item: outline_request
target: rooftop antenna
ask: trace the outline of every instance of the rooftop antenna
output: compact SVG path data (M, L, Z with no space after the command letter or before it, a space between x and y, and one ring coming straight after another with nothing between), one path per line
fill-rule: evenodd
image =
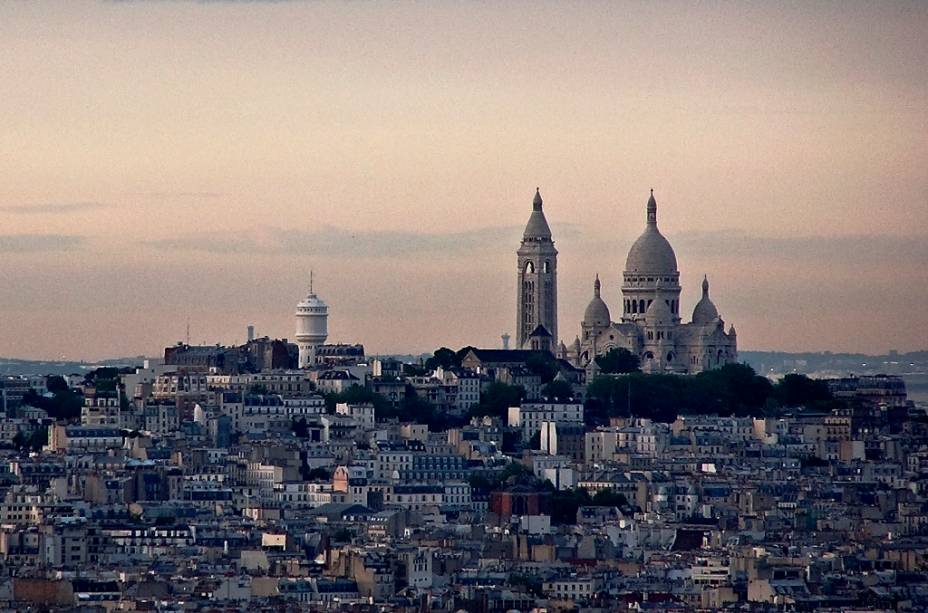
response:
M314 272L312 268L310 271L310 294L314 293L313 292L313 276Z
M190 325L189 316L188 316L186 324L186 343L189 347L190 343Z

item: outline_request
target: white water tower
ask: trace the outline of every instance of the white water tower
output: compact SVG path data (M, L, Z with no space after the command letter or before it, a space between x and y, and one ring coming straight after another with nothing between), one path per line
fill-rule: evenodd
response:
M327 340L327 327L328 307L313 291L312 275L311 274L309 295L296 305L296 333L295 337L299 350L299 368L310 368L315 362L316 349Z

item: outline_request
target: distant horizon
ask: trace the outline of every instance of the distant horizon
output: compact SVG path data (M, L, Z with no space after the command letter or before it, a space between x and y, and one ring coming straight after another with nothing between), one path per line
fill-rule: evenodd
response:
M163 359L163 355L140 355L101 357L96 359L76 358L27 358L5 355L0 356L0 361L41 362L78 363L93 364L106 362L127 361L135 359ZM809 351L785 351L761 349L739 349L739 355L743 353L768 353L792 355L824 355L828 354L839 355L858 355L866 357L889 357L891 352L877 353L849 352L827 350ZM498 349L502 347L496 347L468 345L457 347L446 345L440 345L431 350L419 352L411 352L405 351L368 353L365 347L365 357L374 358L384 356L423 356L430 355L439 348L446 347L456 351L467 346L473 346L479 349ZM928 353L928 346L927 348L901 352L896 353L901 356L909 354ZM190 344L197 346L216 346L216 343L202 345Z

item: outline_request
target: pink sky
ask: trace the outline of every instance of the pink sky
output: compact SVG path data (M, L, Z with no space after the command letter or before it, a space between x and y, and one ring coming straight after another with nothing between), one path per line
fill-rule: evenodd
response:
M538 185L560 254L560 331L572 341L598 271L606 301L617 315L621 272L627 249L643 227L648 189L655 188L662 230L674 245L682 273L684 310L693 308L705 272L723 319L736 325L741 349L881 351L928 349L928 8L924 3L304 2L146 0L68 3L37 1L0 4L0 356L43 358L154 354L182 337L189 317L193 341L241 342L249 322L263 335L293 337L292 311L315 269L319 293L331 305L330 340L363 342L370 352L406 352L469 344L493 346L515 326L515 251Z

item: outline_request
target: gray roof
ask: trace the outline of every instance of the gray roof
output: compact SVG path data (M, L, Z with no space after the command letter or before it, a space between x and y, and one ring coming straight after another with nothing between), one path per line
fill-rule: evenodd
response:
M543 201L538 190L536 190L536 194L533 203L533 209L525 229L523 236L524 239L546 239L550 240L552 235L544 214L542 208Z

